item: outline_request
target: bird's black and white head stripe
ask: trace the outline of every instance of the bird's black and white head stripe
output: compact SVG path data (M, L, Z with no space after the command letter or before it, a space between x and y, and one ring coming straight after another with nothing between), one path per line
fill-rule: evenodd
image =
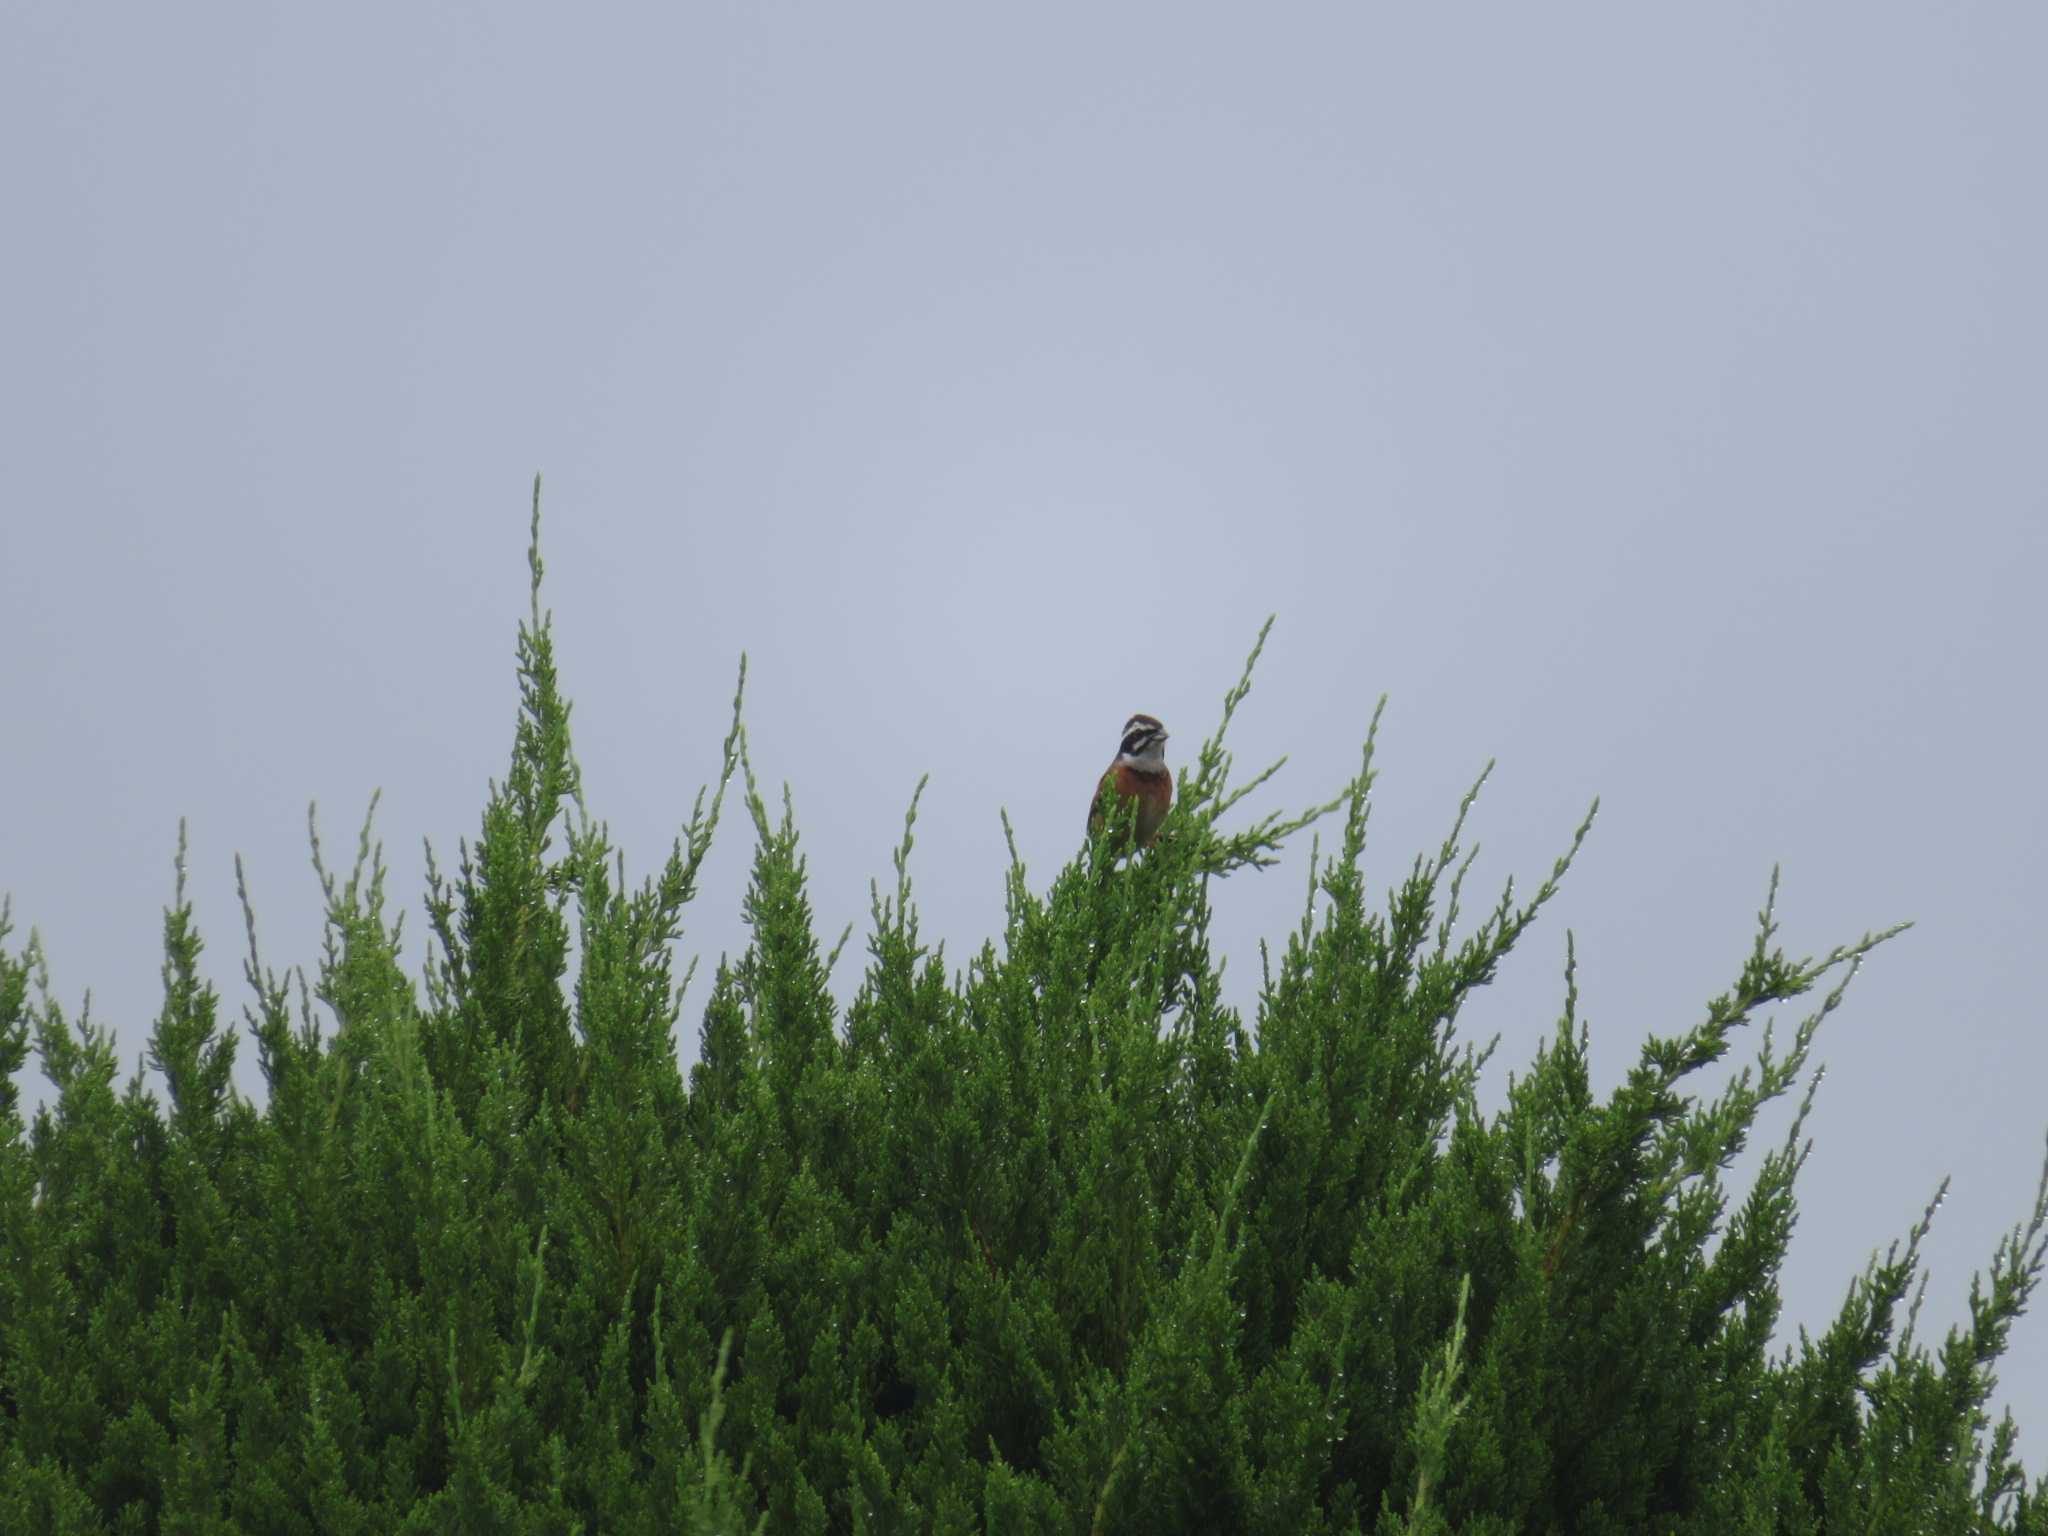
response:
M1142 713L1132 715L1125 724L1119 755L1125 758L1155 761L1161 759L1168 734L1160 721L1154 717Z

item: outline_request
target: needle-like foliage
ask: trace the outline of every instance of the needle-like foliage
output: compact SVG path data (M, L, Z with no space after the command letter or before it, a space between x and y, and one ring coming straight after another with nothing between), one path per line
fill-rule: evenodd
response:
M1565 879L1592 813L1533 892L1464 910L1473 784L1446 839L1389 882L1367 867L1378 713L1354 778L1305 811L1248 811L1275 769L1237 778L1226 740L1265 631L1146 852L1114 824L1041 885L1011 851L1004 930L956 967L925 937L911 880L920 786L872 909L859 987L842 1008L815 927L795 806L758 785L738 695L700 764L712 776L655 875L636 884L583 797L541 584L536 487L531 606L516 643L520 699L510 764L450 871L430 861L425 969L409 970L370 823L341 868L312 840L328 940L310 972L266 967L245 889L247 1030L267 1090L260 1105L234 1091L235 1031L220 1018L179 856L164 933L164 1001L136 1076L120 1086L112 1032L54 1000L35 938L12 950L0 908L0 1532L889 1532L2048 1533L2048 1490L2021 1473L2016 1427L1988 1419L1994 1367L2043 1275L2048 1186L1970 1290L1968 1322L1932 1346L1914 1334L1928 1215L1857 1275L1829 1328L1774 1345L1820 1027L1886 929L1809 960L1777 946L1776 881L1731 984L1685 1032L1646 1040L1618 1088L1596 1094L1570 941L1556 1030L1492 1104L1457 1021ZM746 951L716 965L684 1073L675 950L731 785L754 837ZM1211 941L1212 902L1326 817L1300 924L1265 949L1251 1014L1228 1002ZM34 1055L50 1090L27 1121L19 1081Z

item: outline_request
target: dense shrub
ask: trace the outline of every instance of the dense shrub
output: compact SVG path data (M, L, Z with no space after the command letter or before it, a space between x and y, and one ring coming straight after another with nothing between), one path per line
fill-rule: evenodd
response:
M1767 1104L1799 1088L1814 1032L1877 935L1809 961L1778 950L1769 906L1731 986L1687 1033L1649 1041L1620 1088L1595 1097L1569 979L1556 1033L1491 1111L1475 1102L1480 1053L1453 1043L1453 1023L1565 874L1460 924L1460 831L1375 899L1363 873L1373 749L1330 811L1342 828L1245 1021L1221 1000L1209 943L1210 881L1263 860L1318 813L1222 829L1239 797L1220 729L1188 772L1163 841L1127 859L1108 835L1038 891L1012 857L1005 932L952 975L922 940L908 874L914 800L889 891L876 895L865 976L843 1015L828 992L792 812L770 814L747 764L737 699L720 778L654 879L627 889L602 826L583 812L535 560L512 763L456 869L429 882L433 953L420 983L402 971L369 830L346 874L323 861L329 945L309 984L263 966L250 928L246 1029L269 1089L261 1107L232 1090L238 1034L222 1021L180 880L165 926L165 999L149 1048L165 1094L118 1084L110 1034L52 1001L34 942L0 958L0 1531L1579 1532L2048 1531L2048 1501L1985 1412L1992 1367L2042 1271L2045 1204L2000 1247L1961 1327L1930 1351L1903 1320L1924 1226L1855 1279L1832 1327L1773 1352L1804 1105L1741 1194L1723 1181ZM748 951L711 980L696 1067L679 1070L671 950L734 776L755 834ZM1714 1087L1699 1086L1762 1009L1816 998L1788 1039ZM26 1126L17 1083L32 1046L54 1091Z

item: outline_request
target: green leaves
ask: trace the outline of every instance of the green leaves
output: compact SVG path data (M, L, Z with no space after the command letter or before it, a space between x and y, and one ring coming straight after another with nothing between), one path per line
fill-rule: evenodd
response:
M0 907L0 1529L1038 1532L2048 1530L2048 1501L1986 1412L1995 1366L2048 1263L2048 1186L1972 1291L1969 1320L1931 1350L1912 1333L1927 1218L1856 1280L1830 1328L1771 1353L1820 1028L1882 932L1804 960L1777 945L1776 879L1733 983L1687 1031L1645 1041L1621 1084L1599 1096L1568 935L1561 1019L1497 1106L1481 1103L1482 1046L1457 1039L1459 1014L1536 922L1590 833L1591 810L1532 894L1465 910L1478 775L1441 843L1377 887L1366 864L1381 709L1371 714L1356 775L1305 810L1261 809L1280 763L1238 780L1227 737L1269 630L1263 628L1152 849L1132 853L1111 828L1041 886L1011 852L1004 931L954 968L925 938L911 875L921 781L871 912L863 973L843 1011L829 983L843 944L819 942L794 804L769 809L745 744L744 663L713 773L658 869L636 883L584 798L540 582L537 487L511 758L453 872L429 875L430 956L413 979L367 817L348 868L331 868L313 832L327 943L311 972L264 967L246 889L248 1028L269 1090L261 1107L240 1100L179 852L149 1064L163 1088L118 1087L112 1032L54 1001L35 940L13 953ZM676 946L736 772L754 837L745 950L716 964L687 1078L678 1060ZM1231 1001L1210 939L1213 902L1325 817L1342 814L1330 854L1314 844L1301 923L1267 951L1249 1015ZM54 1090L28 1127L17 1108L31 1046ZM1729 1187L1742 1152L1768 1136L1747 1189ZM1807 1011L1781 1036L1765 1011L1802 998Z

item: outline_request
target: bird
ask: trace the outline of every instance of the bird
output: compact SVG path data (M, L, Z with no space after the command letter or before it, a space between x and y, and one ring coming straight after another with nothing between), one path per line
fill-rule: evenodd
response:
M1174 778L1163 757L1168 734L1159 719L1141 712L1130 716L1123 728L1118 755L1099 780L1090 809L1088 825L1090 838L1100 836L1105 824L1105 800L1112 790L1122 801L1135 802L1137 845L1149 849L1157 840L1173 799Z

